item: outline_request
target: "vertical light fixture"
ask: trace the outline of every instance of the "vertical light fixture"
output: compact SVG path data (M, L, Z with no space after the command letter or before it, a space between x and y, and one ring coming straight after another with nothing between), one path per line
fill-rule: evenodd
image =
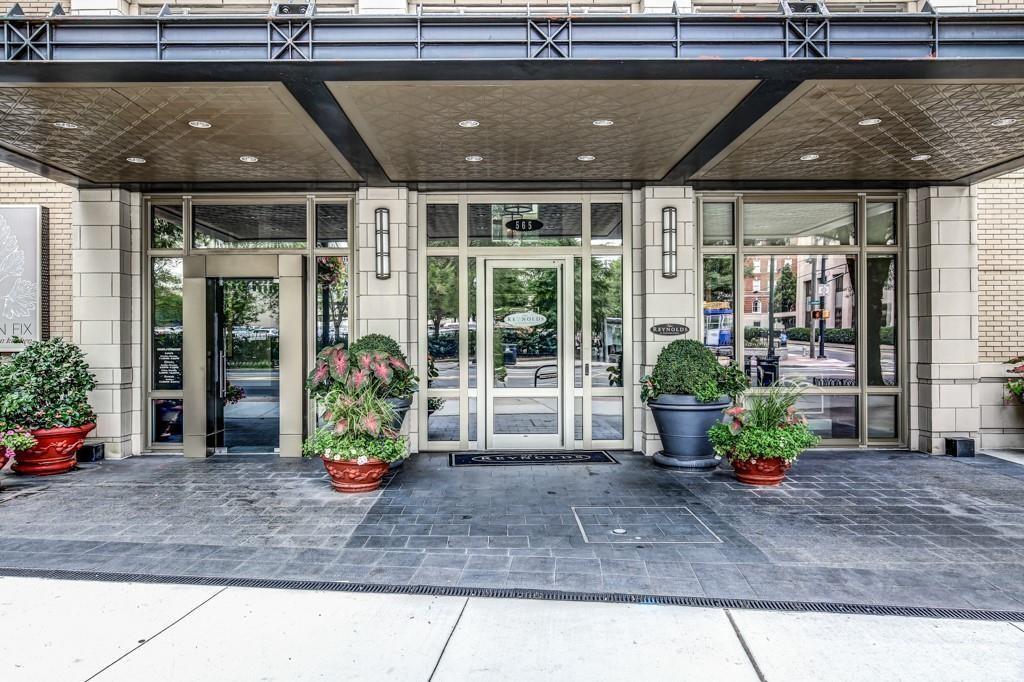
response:
M390 223L389 208L376 208L375 213L375 240L376 262L376 279L389 279L391 275L390 252Z
M677 274L677 209L673 207L665 207L662 211L662 239L663 258L662 277L667 278L675 278Z

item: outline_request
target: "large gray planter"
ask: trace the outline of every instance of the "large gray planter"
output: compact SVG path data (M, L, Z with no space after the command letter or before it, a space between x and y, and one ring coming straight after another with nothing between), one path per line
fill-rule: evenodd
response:
M395 415L390 426L396 432L400 431L412 402L412 397L406 398L389 398L385 400L392 408L395 412ZM404 458L393 462L388 466L392 470L400 467L404 461Z
M714 402L704 403L689 395L662 395L648 403L657 426L663 449L654 455L655 462L664 466L693 471L708 471L718 466L719 461L715 456L706 432L722 417L722 411L730 405L730 399L725 396Z

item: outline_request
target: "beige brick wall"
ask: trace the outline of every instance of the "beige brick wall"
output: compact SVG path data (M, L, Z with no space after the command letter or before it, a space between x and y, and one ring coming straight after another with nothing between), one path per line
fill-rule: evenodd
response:
M0 204L40 204L49 208L49 307L50 313L49 328L51 337L62 337L70 340L72 335L72 256L71 203L73 190L69 187L4 164L0 164Z
M1001 362L1014 355L1024 353L1024 259L1024 172L1018 172L978 184L979 300L980 315L979 326L979 353L981 362Z
M10 7L16 4L20 5L26 16L44 16L48 14L56 0L49 1L45 0L0 0L0 15L6 14ZM65 10L69 4L65 1Z
M1019 12L1024 11L1024 1L1004 0L976 0L976 7L978 12Z

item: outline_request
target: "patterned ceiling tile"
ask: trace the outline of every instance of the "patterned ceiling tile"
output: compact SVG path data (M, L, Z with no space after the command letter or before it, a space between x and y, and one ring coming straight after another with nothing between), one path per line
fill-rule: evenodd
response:
M346 181L359 179L353 169L280 84L214 84L133 84L106 86L38 86L0 87L0 145L97 182ZM187 124L191 119L212 122L210 129L194 129ZM243 163L238 158L244 154L259 157L259 163ZM147 159L145 164L130 164L124 160L131 155ZM54 127L55 122L75 123L79 128L71 130Z
M803 85L693 177L706 180L776 180L812 178L822 180L953 180L1024 155L1024 82L882 81L814 81ZM1016 118L1017 124L998 128L991 123L1000 118ZM857 122L869 118L882 119L879 125L863 126ZM801 161L801 155L818 154L818 160ZM914 155L929 155L928 160L912 161Z
M486 83L327 83L391 179L398 181L603 180L657 180L664 176L700 139L756 85L756 81L533 81ZM457 122L468 119L480 121L479 128L460 128ZM613 126L599 128L591 122L600 119L612 119ZM578 155L593 155L594 161L578 162ZM474 154L484 159L474 164L464 159Z

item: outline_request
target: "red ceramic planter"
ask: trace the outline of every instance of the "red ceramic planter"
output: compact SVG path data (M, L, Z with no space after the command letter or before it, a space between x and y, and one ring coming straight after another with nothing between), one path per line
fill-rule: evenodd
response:
M389 470L389 463L373 459L369 460L366 464L359 465L354 461L338 461L322 458L325 468L330 476L333 488L339 492L368 492L378 489L382 478Z
M16 453L13 471L18 474L35 475L50 475L64 473L73 470L77 463L76 454L84 442L86 436L95 426L94 422L77 427L66 427L34 430L30 433L37 441L37 445L29 450Z
M733 468L735 477L739 482L750 485L767 486L777 486L784 480L787 470L791 467L791 463L775 458L769 459L755 459L743 461L737 460L730 461Z

